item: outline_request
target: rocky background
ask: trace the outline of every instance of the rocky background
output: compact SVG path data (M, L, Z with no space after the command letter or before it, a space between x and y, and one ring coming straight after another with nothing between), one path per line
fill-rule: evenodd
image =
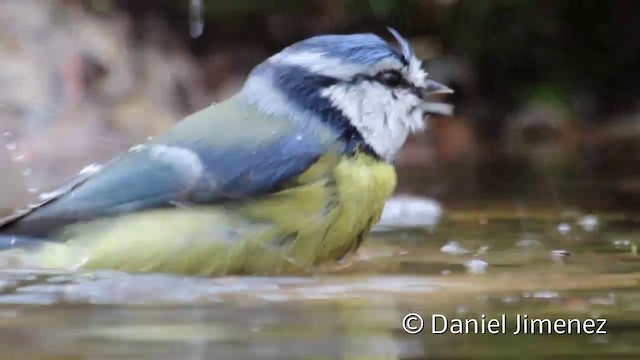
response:
M353 0L271 1L245 0L1 0L0 5L0 146L0 208L8 209L27 203L92 162L99 162L167 128L187 114L236 91L253 65L290 43L320 33L374 32L388 38L385 26L392 26L410 39L432 77L453 87L457 92L450 98L457 108L454 118L431 118L428 131L412 138L398 160L401 183L398 191L432 196L452 206L475 205L490 202L545 204L553 206L619 209L637 209L640 204L640 91L640 3L632 0L602 1Z

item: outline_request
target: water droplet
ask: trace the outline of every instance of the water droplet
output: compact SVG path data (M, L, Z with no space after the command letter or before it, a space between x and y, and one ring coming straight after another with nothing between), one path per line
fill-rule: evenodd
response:
M12 156L12 160L15 162L20 162L24 160L25 159L25 155L23 154L14 154L16 155Z
M457 242L453 241L451 241L446 244L440 248L440 251L444 253L455 255L457 255L469 253L469 250L465 249L462 245Z
M203 8L202 0L191 0L190 13L190 17L189 21L190 25L190 34L192 38L196 38L200 37L203 33L204 29L204 25Z
M488 263L484 261L477 259L473 259L464 263L465 266L468 272L472 274L483 274L485 273L488 266Z
M597 217L593 215L587 215L580 219L578 223L585 231L590 232L594 231L598 226L599 225L599 221Z
M564 264L566 260L571 254L569 251L563 250L552 250L551 252L551 256L553 261L560 264Z
M38 193L39 191L39 189L35 187L30 187L26 190L30 193Z
M565 223L562 223L557 226L557 230L563 235L567 235L571 230L571 226L569 224Z
M10 142L5 145L6 150L13 151L17 149L17 144L14 142Z
M478 255L486 253L490 248L489 246L483 245L476 251L476 255Z
M572 254L568 251L564 250L554 250L550 253L552 253L552 255L561 256L569 256Z
M11 132L7 131L3 133L3 137L8 138L13 136L13 134Z
M23 176L30 176L32 173L32 169L30 168L25 168L20 171Z
M557 292L553 291L538 291L533 294L534 299L535 298L544 299L558 298L559 296L559 294Z
M631 244L631 242L627 239L619 239L614 241L614 246L619 249L623 249L625 250L629 248Z

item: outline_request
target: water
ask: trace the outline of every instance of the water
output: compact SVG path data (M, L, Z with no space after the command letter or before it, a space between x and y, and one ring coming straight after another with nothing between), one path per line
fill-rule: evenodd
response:
M191 0L190 5L190 17L189 21L190 29L190 34L192 38L198 38L203 34L204 30L204 26L203 7L202 0Z
M612 214L594 214L583 228L585 214L568 215L544 211L529 211L526 218L518 217L515 211L449 211L435 229L406 228L382 231L372 236L356 255L307 277L246 277L198 278L159 274L132 274L110 271L75 273L11 268L9 263L0 273L0 351L6 359L294 359L305 358L382 359L463 358L636 358L640 350L640 258L634 248L640 240L638 219ZM607 334L536 335L475 335L431 334L430 322L433 313L450 318L499 318L504 313L509 331L513 332L517 315L533 318L605 318ZM408 312L423 315L426 327L421 334L409 335L402 330L401 321ZM568 234L558 231L559 223L572 227ZM466 251L442 251L448 247Z

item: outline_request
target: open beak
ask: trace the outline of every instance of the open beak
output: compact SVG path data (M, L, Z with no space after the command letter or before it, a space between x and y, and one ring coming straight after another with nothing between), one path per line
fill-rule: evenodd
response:
M422 93L422 98L425 99L429 96L439 94L451 94L455 92L446 86L439 83L431 80L427 80L425 86L419 89Z
M434 95L449 94L455 93L454 91L446 86L431 80L427 80L425 86L418 89L419 97L424 100L424 101L421 107L425 114L437 114L442 115L449 116L453 114L453 106L445 103L435 102L428 101L428 98Z

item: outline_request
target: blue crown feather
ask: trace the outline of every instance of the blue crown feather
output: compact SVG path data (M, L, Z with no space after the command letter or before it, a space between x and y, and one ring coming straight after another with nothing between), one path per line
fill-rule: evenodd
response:
M386 58L395 58L406 63L413 54L409 43L394 30L389 29L401 46L401 52L392 47L385 41L376 35L372 34L332 35L323 35L310 38L302 41L291 46L284 51L288 52L310 52L323 53L326 57L338 58L348 63L363 64L374 64Z

